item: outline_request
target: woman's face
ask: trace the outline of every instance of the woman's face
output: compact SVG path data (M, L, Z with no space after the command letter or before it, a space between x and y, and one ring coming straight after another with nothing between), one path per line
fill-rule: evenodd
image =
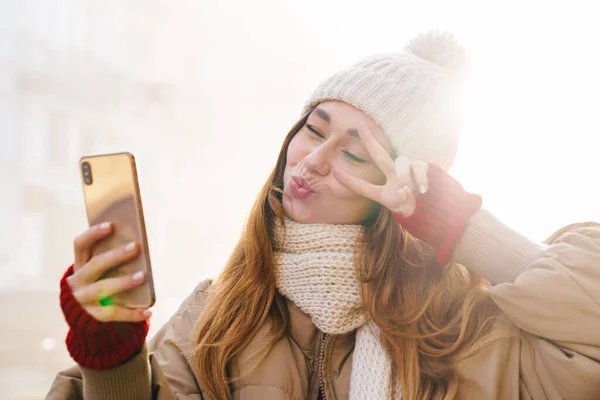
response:
M358 224L366 220L375 207L376 203L353 192L334 178L333 171L339 169L374 184L385 184L385 176L373 160L357 134L357 128L360 122L364 122L370 130L377 141L391 154L392 148L391 143L374 121L361 111L345 103L338 101L328 101L320 104L312 111L306 123L292 139L287 150L287 162L284 173L284 187L283 206L285 214L294 221L302 223Z

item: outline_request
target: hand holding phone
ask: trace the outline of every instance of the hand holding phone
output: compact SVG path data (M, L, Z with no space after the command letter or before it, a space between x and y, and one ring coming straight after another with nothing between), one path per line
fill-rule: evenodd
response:
M81 174L87 214L90 228L77 237L74 244L75 258L74 273L67 280L75 298L93 317L102 322L113 321L141 321L149 316L147 309L155 303L155 297L145 225L135 161L133 156L130 152L83 157L80 161Z
M141 286L146 282L146 275L144 271L137 271L132 274L100 279L106 273L124 263L134 260L140 253L140 245L134 242L120 246L111 250L92 256L94 247L101 241L113 234L113 225L108 222L95 225L85 231L74 239L74 251L75 255L74 272L67 280L74 297L87 313L100 322L137 322L142 321L150 317L151 313L148 309L130 308L118 304L114 304L113 297Z

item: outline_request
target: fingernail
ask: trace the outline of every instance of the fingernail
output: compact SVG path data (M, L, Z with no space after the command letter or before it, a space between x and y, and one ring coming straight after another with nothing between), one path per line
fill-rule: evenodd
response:
M421 194L425 194L427 191L426 187L423 185L421 185L420 188L420 192Z
M407 185L406 184L403 188L406 193L410 193L411 191L410 187Z
M399 196L401 201L406 201L407 199L407 194L405 190L398 190L398 194Z
M151 316L152 314L152 312L151 311L146 309L142 313L143 316L147 318Z
M144 276L144 272L142 271L138 271L132 275L132 278L134 282L138 282L142 280L143 280Z
M130 242L132 243L127 244L126 248L125 246L125 251L129 253L129 252L133 252L135 250L136 244L135 242Z
M111 226L110 222L105 222L101 224L100 224L99 228L101 231L105 231L109 230Z

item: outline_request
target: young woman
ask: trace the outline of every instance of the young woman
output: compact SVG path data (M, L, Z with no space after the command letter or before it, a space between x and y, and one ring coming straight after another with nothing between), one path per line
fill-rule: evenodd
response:
M245 231L217 282L202 282L149 344L145 345L149 311L99 305L100 299L137 286L144 277L98 280L103 272L137 255L136 244L89 258L94 243L112 233L110 224L92 227L75 239L75 262L61 281L61 304L70 329L66 343L78 366L58 374L48 398L123 399L517 399L600 399L600 225L590 223L571 225L554 234L545 244L534 243L505 226L481 207L481 197L468 193L446 172L454 160L461 125L453 106L466 63L463 49L447 34L430 33L414 39L401 54L373 56L337 73L322 83L306 104L303 115L286 136L274 170L259 195L249 217Z

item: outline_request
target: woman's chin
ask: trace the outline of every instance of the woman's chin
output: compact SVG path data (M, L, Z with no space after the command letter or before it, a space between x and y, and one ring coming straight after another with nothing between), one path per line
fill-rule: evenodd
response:
M284 196L282 202L284 215L295 222L303 224L358 224L361 219L352 214L342 215L333 213L331 208L325 209L322 204L310 203L303 201L295 201L295 198L288 196Z
M283 203L283 208L285 216L297 223L307 224L312 223L318 223L319 217L301 202L295 202L291 199L286 199L284 196ZM320 223L328 223L325 221L320 221Z

